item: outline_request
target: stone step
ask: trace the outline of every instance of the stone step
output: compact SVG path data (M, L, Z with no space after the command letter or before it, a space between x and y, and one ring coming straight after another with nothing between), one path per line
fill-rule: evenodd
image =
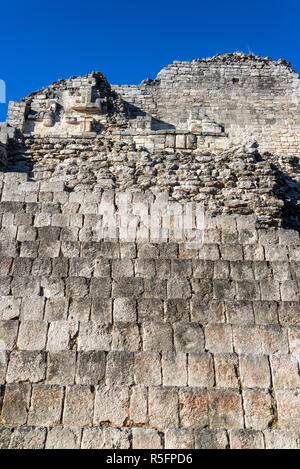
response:
M57 243L47 246L43 257L0 257L0 276L43 276L54 277L63 276L92 278L105 277L116 279L121 277L132 278L158 278L176 281L176 279L188 279L192 282L196 282L196 279L216 280L259 281L263 284L280 282L297 281L300 277L300 261L230 261L221 259L213 261L194 258L190 259L147 258L125 257L114 259L103 257L80 257L80 250L77 251L78 257L46 257L47 253L51 254L51 247L57 247ZM63 252L68 247L74 247L74 244L61 243L60 248ZM38 245L39 252L44 245ZM131 254L136 257L136 252ZM59 270L59 265L64 268Z
M126 258L147 258L135 243L103 241L70 241L69 231L60 241L58 231L47 228L47 230L41 230L39 235L42 239L36 239L36 234L31 228L18 234L16 229L3 229L0 238L0 257L24 257L35 258L39 256L43 258L59 257L74 257L115 259ZM256 245L224 245L220 247L216 244L204 244L198 248L191 247L188 243L168 243L168 249L165 242L158 246L156 255L152 254L151 259L174 259L178 258L185 259L195 258L210 261L222 260L227 261L245 261L294 262L300 262L300 249L298 245L271 247Z
M170 428L204 429L208 427L214 429L228 427L234 429L243 428L261 430L273 424L280 430L299 430L297 415L293 414L299 401L296 389L276 390L273 398L268 389L245 390L241 391L233 388L207 388L179 386L135 386L131 387L124 385L100 386L80 385L65 386L45 384L10 384L5 386L1 415L3 425L24 425L45 426L68 425L81 428L108 424L118 427L131 427L137 425L164 431ZM276 408L277 416L273 416Z
M131 427L97 427L82 428L62 425L54 427L22 425L17 427L9 426L0 426L0 448L21 449L128 449L247 449L295 449L300 448L300 432L295 430L278 430L274 429L260 430L233 429L228 431L223 429L201 429L171 428L164 431L159 431L153 428Z
M230 353L234 351L238 353L286 353L291 352L297 353L297 342L299 334L299 325L282 326L274 324L243 324L213 323L203 324L199 322L172 322L147 318L140 322L131 316L131 321L117 320L111 323L111 303L100 300L98 309L92 309L90 321L87 317L80 318L81 311L78 315L77 320L72 318L56 320L64 311L65 303L50 303L49 310L46 305L45 321L41 319L11 320L0 320L0 349L5 350L37 350L41 349L52 350L120 350L133 351L148 350L155 351L202 352L206 351ZM36 312L33 305L33 317Z
M120 347L120 343L115 343L114 351L108 351L102 340L102 345L91 347L82 341L77 347L75 338L73 349L68 349L68 344L55 342L50 334L45 350L32 350L42 346L43 338L35 337L30 350L19 350L26 347L29 338L24 335L24 324L19 336L20 347L14 351L0 350L0 384L25 384L40 383L66 385L96 385L103 384L111 386L115 385L172 386L182 386L207 388L268 389L282 390L287 389L296 389L300 387L300 379L298 371L299 361L299 354L295 347L295 341L291 342L294 353L288 353L285 347L264 351L276 353L268 355L255 351L250 354L248 348L245 354L240 346L239 353L232 351L232 347L219 347L215 344L209 343L210 352L201 347L190 348L188 353L168 351L154 351L146 344L146 350L132 352ZM157 345L156 350L163 349Z
M248 300L283 301L299 301L299 280L286 280L280 281L272 279L262 280L242 280L218 279L186 278L126 277L125 276L112 278L108 275L104 277L98 277L68 276L64 271L63 276L36 276L24 275L0 276L0 295L20 297L25 296L44 296L48 298L56 297L81 298L129 298L136 299L140 298L147 299L194 299L208 299L221 301L228 300L244 301ZM59 262L56 267L64 270L65 264Z
M248 301L196 299L167 299L143 298L136 299L120 297L115 299L98 297L92 298L88 297L82 298L66 297L22 296L5 295L0 297L0 320L40 321L45 320L51 321L64 320L80 321L97 320L102 317L104 321L128 322L135 321L142 323L147 321L176 323L181 322L190 322L202 324L221 324L225 323L247 325L255 324L263 326L273 326L275 331L279 324L283 326L300 324L300 301L289 302L265 301Z

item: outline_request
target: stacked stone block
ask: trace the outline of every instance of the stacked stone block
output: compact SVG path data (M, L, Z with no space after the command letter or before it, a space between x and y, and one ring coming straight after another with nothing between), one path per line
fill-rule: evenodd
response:
M263 151L275 152L286 155L299 155L299 102L300 92L298 75L285 60L272 61L269 57L261 57L235 52L204 59L197 59L190 62L177 60L160 71L155 80L143 82L139 85L115 85L111 88L121 95L124 99L138 108L150 113L159 120L173 125L178 129L185 129L193 109L198 110L225 127L225 132L229 134L231 143L239 143L242 139L254 134ZM216 139L208 144L216 150L224 147L227 139Z
M300 318L299 292L300 280L300 241L297 231L278 229L256 229L255 217L235 216L208 218L202 227L201 242L195 243L189 233L179 242L170 232L164 232L165 239L151 240L151 230L140 231L138 222L131 241L122 238L119 231L99 231L99 217L103 216L103 200L112 201L117 213L121 211L120 195L112 191L83 193L66 191L63 183L36 183L21 173L5 173L1 181L0 284L0 360L1 409L0 444L1 448L188 448L300 448L300 401L299 348ZM145 200L147 193L135 193L135 200Z

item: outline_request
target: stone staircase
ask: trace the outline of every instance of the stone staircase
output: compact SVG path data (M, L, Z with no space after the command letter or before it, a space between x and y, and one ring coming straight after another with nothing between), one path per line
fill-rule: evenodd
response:
M109 201L115 216L123 210L115 191L93 192L67 191L62 182L30 182L26 173L5 173L1 176L0 231L0 448L167 448L300 448L300 311L299 296L300 262L300 240L297 231L278 229L255 229L255 218L244 216L226 216L207 219L199 245L191 243L192 236L177 242L172 229L163 231L164 237L152 241L150 232L133 213L130 219L135 228L131 241L123 240L117 227L114 233L101 224ZM152 202L147 193L135 193L131 197L150 212Z

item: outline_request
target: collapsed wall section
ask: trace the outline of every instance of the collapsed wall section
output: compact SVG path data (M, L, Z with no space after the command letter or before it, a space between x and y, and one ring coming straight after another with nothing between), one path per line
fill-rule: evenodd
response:
M127 195L114 190L84 192L67 190L62 182L29 181L24 173L1 174L0 297L0 448L11 448L296 448L300 448L300 390L299 357L300 310L299 305L300 243L297 231L281 229L256 229L256 216L205 217L201 205L173 202L164 194L151 199L142 191Z

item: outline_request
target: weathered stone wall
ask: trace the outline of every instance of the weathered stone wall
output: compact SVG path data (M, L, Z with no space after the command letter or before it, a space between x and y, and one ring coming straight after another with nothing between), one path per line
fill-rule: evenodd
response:
M146 81L139 85L112 86L124 99L139 108L150 113L158 120L183 130L187 128L187 121L197 119L198 112L202 119L204 114L219 124L223 125L231 143L239 143L246 137L254 135L263 151L273 151L279 154L299 154L300 132L300 94L299 77L283 59L275 62L265 58L236 53L220 55L212 58L183 62L176 61L162 70L154 81ZM228 139L217 139L212 145L221 148L228 144Z
M170 195L174 200L203 202L206 211L212 215L229 214L256 214L262 225L298 227L300 222L299 199L299 191L300 176L298 158L291 156L261 155L256 141L248 140L241 146L232 147L217 155L212 152L201 152L196 149L159 151L138 148L134 140L129 135L125 140L118 135L107 135L103 136L79 138L45 137L25 137L14 139L8 150L10 157L9 170L29 172L38 181L64 181L70 190L83 191L99 191L109 189L137 191L142 190L149 191L149 197L154 197L157 191L163 191ZM18 191L15 186L16 197Z
M256 214L263 224L297 228L300 222L299 199L300 190L299 151L299 79L288 63L281 59L276 62L256 56L234 53L191 62L177 62L163 69L155 80L144 80L140 86L111 86L100 72L93 72L84 76L61 80L30 94L20 102L10 102L6 123L1 126L5 135L5 141L1 146L1 164L5 170L26 171L39 180L65 181L69 188L84 191L103 189L165 191L177 200L202 201L210 214Z
M176 62L162 70L154 81L146 80L139 86L111 86L100 72L58 81L9 106L7 122L0 125L0 361L0 448L300 448L300 265L299 79L286 62L234 53L191 62Z
M299 307L300 241L297 231L278 229L256 229L256 217L238 216L204 217L200 204L192 204L192 224L180 232L173 215L169 227L161 222L167 214L163 202L173 211L164 194L156 201L145 201L145 192L128 195L126 212L123 191L86 192L66 190L62 182L32 182L24 173L6 173L1 176L0 230L0 385L0 447L8 448L300 448L300 392L299 357L300 311ZM158 215L161 204L160 220L152 225L162 227L157 240L144 225L144 215ZM127 238L122 230L125 212L132 238ZM188 205L182 202L181 206L187 214Z

